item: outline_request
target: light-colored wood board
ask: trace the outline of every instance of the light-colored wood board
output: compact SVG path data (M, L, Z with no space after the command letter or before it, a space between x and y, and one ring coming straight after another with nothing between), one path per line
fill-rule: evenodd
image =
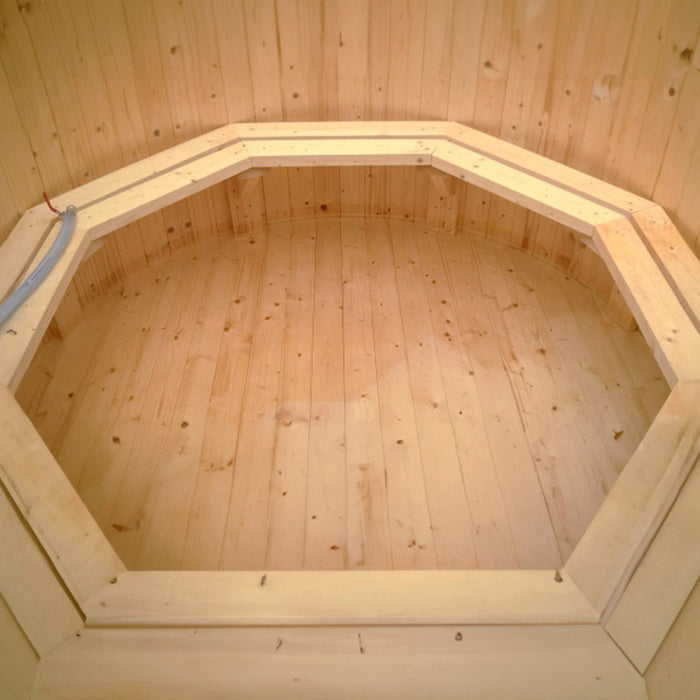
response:
M559 183L567 190L589 196L603 206L620 211L632 213L654 205L651 201L556 161L467 126L457 123L451 123L447 134L450 140L474 150L486 153L525 172L540 174L546 181Z
M557 582L554 571L338 571L158 572L128 572L119 576L116 584L108 585L84 606L87 627L173 627L196 626L358 625L467 624L471 625L518 624L595 624L599 618L586 599L566 577Z
M90 379L86 380L84 375L76 390L69 385L77 382L76 373L86 367L63 369L52 393L66 393L62 377L68 378L69 402L61 395L68 411L50 433L44 428L43 434L50 440L47 444L91 511L96 513L96 507L103 504L100 494L102 482L110 482L108 474L115 461L115 451L121 448L121 438L127 438L123 431L114 429L115 415L124 400L130 393L127 388L131 373L124 359L129 352L138 352L151 324L149 320L161 290L160 284L153 291L143 281L145 277L152 279L152 275L147 272L135 279L127 281L121 289L116 289L110 296L109 321L106 331L101 335L91 358ZM109 405L104 402L105 395L118 396L119 400ZM166 289L176 286L174 281L161 286ZM98 516L98 524L105 524ZM118 487L118 481L112 487Z
M40 61L25 19L17 6L10 3L4 3L2 7L2 18L5 29L0 47L0 60L9 85L14 104L4 103L5 109L16 111L16 120L21 123L23 133L18 138L28 141L31 147L32 161L16 163L16 168L36 173L44 189L52 194L76 183L71 182L80 163L68 163L58 133L57 124L53 114L49 92L50 88L45 81L43 73L46 69ZM29 201L39 201L40 192L26 193ZM71 136L62 133L65 139ZM46 35L47 42L52 37Z
M50 321L63 293L67 287L89 243L85 230L77 224L63 253L42 283L20 307L8 321L0 338L0 382L15 390ZM36 258L42 259L53 241L53 236L43 242Z
M206 282L206 274L211 268L208 250L204 246L200 252L204 256L201 264L194 264L192 251L186 248L151 271L151 285L168 287L162 303L146 332L139 330L138 359L130 367L130 388L122 395L120 410L112 429L101 436L107 448L102 454L106 463L108 455L113 469L122 475L116 493L110 489L101 501L112 509L97 515L99 522L104 523L113 545L128 566L136 566L146 531L151 521L149 507L160 498L159 487L162 483L167 463L167 438L176 433L184 418L177 419L175 411L182 378L197 327L196 320ZM170 262L182 269L169 272Z
M668 24L672 3L641 3L635 12L629 40L625 69L623 73L625 80L621 82L616 100L619 105L607 136L608 145L604 166L599 174L606 179L627 186L634 177L632 171L647 109L652 113L657 110L657 105L652 106L655 97L661 98L662 102L673 104L667 91L654 95L653 90L657 68L661 74L667 54L671 51L672 42ZM662 131L661 138L668 138Z
M551 1L527 7L507 2L487 8L483 2L442 6L431 13L425 0L389 3L385 9L367 1L354 11L312 3L282 8L270 2L252 10L241 2L208 4L197 14L188 5L169 13L167 3L105 3L102 23L79 2L49 8L44 2L29 12L8 0L3 11L8 30L2 49L3 71L8 81L6 154L5 176L17 175L12 184L18 209L40 201L41 179L51 195L83 180L81 164L92 151L103 161L120 151L127 162L134 133L140 134L138 146L154 153L208 126L213 115L223 121L357 118L408 119L457 119L580 168L598 178L605 175L620 185L643 173L640 184L647 193L652 171L661 164L664 183L659 201L675 213L682 201L683 216L676 222L690 242L696 239L695 175L686 166L696 147L678 148L686 133L691 142L697 126L693 97L697 58L693 4L662 2L649 5L623 1L601 8L584 0L575 0L566 11ZM64 58L55 52L59 34L72 37ZM9 228L6 216L16 216L3 208L2 230ZM450 80L448 100L444 100L445 78ZM118 149L102 148L101 139ZM65 116L56 107L68 106Z
M235 457L235 467L229 501L219 568L258 569L264 566L269 522L270 492L274 455L280 385L279 364L283 353L282 342L284 335L284 312L289 276L290 242L283 229L273 228L262 244L267 246L265 264L254 322L256 329L254 335L247 380L243 398L243 409Z
M36 686L35 700L75 700L137 695L147 692L151 698L189 698L194 691L204 696L239 694L249 698L265 698L283 693L310 698L421 698L434 695L448 700L473 696L489 700L518 700L527 697L549 700L580 696L592 700L645 700L644 682L601 629L594 625L538 626L361 627L234 629L127 630L87 630L74 637L41 663Z
M389 569L392 563L389 517L387 502L387 475L382 440L374 332L372 323L370 275L365 228L361 221L344 219L341 224L342 258L342 296L344 352L345 426L347 489L348 505L347 509L348 561L350 568Z
M311 420L311 377L313 369L314 291L316 269L315 260L315 241L318 234L317 227L313 222L293 223L290 235L289 279L284 310L285 317L283 346L284 350L280 368L281 374L280 400L276 410L276 424L275 447L270 492L270 510L265 567L272 570L303 569L307 518L307 504L310 424Z
M338 219L316 229L315 252L314 303L312 358L307 474L304 567L310 569L343 569L349 566L348 553L347 510L349 499L346 460L346 416L344 370L344 348L341 223Z
M566 363L568 332L556 314L547 315L542 306L563 293L558 283L547 285L547 280L538 279L536 264L531 269L522 267L522 254L507 255L505 265L487 256L482 257L480 239L473 239L472 244L479 263L480 279L488 312L494 326L498 328L499 350L523 427L528 453L522 455L523 469L526 463L536 473L563 559L567 558L594 516L604 497L606 487L612 484L617 475L599 439L588 441L586 435L599 435L599 426L584 427L587 421L585 395L588 377L582 377L582 387L575 383L577 367ZM564 318L571 316L571 310L564 309ZM585 354L581 353L579 361L585 360Z
M484 154L458 145L442 142L433 150L432 159L433 166L467 182L487 190L585 234L591 236L594 226L619 218L619 213L589 199L584 195L570 192L555 184L548 182L537 175L524 172Z
M474 533L475 525L472 519L467 495L468 485L464 480L446 398L437 345L450 342L450 338L434 332L431 320L432 311L422 288L422 274L417 270L418 252L410 234L398 227L389 225L389 238L392 254L391 262L396 277L411 392L413 398L418 446L421 457L432 531L439 533L439 539L435 540L435 554L439 568L471 568L477 566L477 560Z
M479 401L474 399L478 391L474 378L473 361L466 349L460 325L456 320L456 307L445 271L445 262L441 253L440 236L434 232L425 231L418 235L418 249L421 266L425 271L422 284L431 312L434 336L440 340L436 343L448 410L458 452L469 508L474 525L473 534L479 568L504 569L517 566L517 557L505 504L493 458L488 446L484 412ZM403 227L402 235L409 235L409 230Z
M251 159L251 167L284 166L288 167L303 166L363 165L430 165L434 145L430 140L390 138L360 139L345 138L344 137L302 140L285 139L242 141Z
M117 228L158 210L169 204L206 189L249 168L251 164L249 157L244 147L237 143L191 161L153 177L139 184L131 185L102 202L94 203L81 211L80 215L82 224L89 228L92 239L105 235Z
M207 251L210 262L204 266L207 273L202 298L194 320L195 328L187 359L183 368L173 414L165 441L172 448L165 460L160 455L156 465L157 483L169 482L174 488L153 492L143 508L148 513L142 524L143 533L137 563L137 568L152 567L158 569L172 569L180 566L195 486L199 469L199 461L206 430L206 413L200 409L208 403L212 390L220 344L224 331L229 301L228 294L237 272L237 265L220 249L214 248Z
M264 122L283 119L279 50L280 48L277 27L277 17L275 3L271 0L261 0L255 3L242 2L242 9L249 65L252 74L266 76L264 80L251 80L255 121Z
M108 199L126 189L144 183L157 176L165 174L179 167L185 167L205 156L233 147L239 140L235 125L231 124L195 137L133 163L78 187L53 197L51 201L60 210L71 204L79 209L86 208L102 200ZM37 210L46 205L37 205Z
M639 332L624 330L607 316L607 307L590 294L581 294L576 284L564 284L563 295L571 311L573 323L578 327L582 339L580 347L588 347L588 357L581 364L580 370L597 378L595 382L619 398L615 403L615 408L606 401L603 413L611 416L617 413L624 422L617 425L612 436L615 442L626 447L636 448L669 394L670 390L644 339ZM600 338L606 335L611 339L609 343L600 343ZM613 423L607 423L606 432L613 427ZM597 312L602 308L606 308L604 315Z
M661 207L657 206L634 215L632 219L642 239L646 244L650 252L659 265L682 305L695 324L700 330L700 261L680 235L671 220Z
M80 363L76 362L73 348L57 339L55 343L44 344L38 350L16 393L17 400L30 418L41 437L55 456L64 436L65 427L75 412L74 402L81 399L85 391L84 383L87 367L92 366L103 347L108 326L108 313L100 314L100 309L113 306L116 289L95 301L92 308L99 319L94 323L82 323L78 321L66 336L70 338L70 343L87 349ZM65 469L69 479L71 470Z
M635 571L626 588L605 626L606 630L638 669L644 673L700 576L700 519L697 506L700 489L700 470L694 468L682 488L665 520ZM700 443L700 432L696 432L696 441ZM700 457L696 457L696 466Z
M634 315L668 382L672 386L678 381L698 379L700 375L700 333L688 316L662 272L640 239L630 221L625 218L595 227L593 236L595 244Z
M45 550L49 558L78 604L91 596L94 591L125 568L109 544L9 390L0 386L0 428L3 459L0 464L0 478L18 508Z
M226 185L231 213L234 235L248 235L260 230L267 219L267 213L265 205L263 182L262 181L264 170L251 170L238 177L227 179Z
M230 253L239 270L228 297L228 307L217 359L213 384L206 409L205 432L199 459L199 465L185 537L181 569L216 569L219 563L233 477L239 427L241 423L244 393L251 352L255 315L257 308L263 262L264 244L247 245L245 256L232 245Z
M700 7L691 0L677 0L672 6L662 32L667 46L660 54L654 69L654 78L650 86L639 129L639 137L625 186L635 192L651 195L654 190L674 124L674 118L680 104L679 96L686 78L693 71L681 54L691 46L697 37L700 24Z
M519 566L527 568L560 566L562 560L556 538L532 458L529 453L519 405L514 399L510 379L506 371L501 346L507 344L508 339L499 335L486 308L484 294L490 293L482 285L478 263L468 238L443 238L441 246L457 315L457 322L465 349L472 359L472 369L478 400L485 417L486 445L491 454L503 496Z
M596 466L590 470L591 480L600 494L607 494L652 421L633 400L628 400L617 392L618 387L612 371L605 372L607 362L623 368L627 356L618 352L610 340L611 324L592 308L596 301L570 279L552 276L544 266L534 266L528 280L521 278L517 270L505 280L516 278L510 289L520 291L520 304L525 307L524 316L532 312L532 327L543 329L531 340L541 358L549 356L551 376L558 390L557 415L565 420L560 432L570 433L579 455L585 454L587 463ZM589 426L581 432L599 435L594 445L576 438L577 428L583 425ZM565 357L574 353L578 355L579 368L564 371ZM514 250L510 258L514 269L522 255ZM619 400L610 401L609 394L618 396ZM627 355L632 355L632 350L628 346ZM652 358L646 352L647 363ZM643 353L638 346L634 352ZM536 290L530 293L530 284Z
M20 115L4 68L0 61L0 99L5 107L0 115L0 179L3 183L6 195L3 199L1 212L3 219L0 240L4 240L10 226L14 224L19 213L35 202L33 196L36 191L42 189L40 177L35 167L31 144L28 135L22 125Z
M694 588L644 675L650 700L663 700L668 696L682 700L693 700L700 691L700 667L697 663L698 634L699 630L698 623L700 619L700 583L696 583Z
M0 595L0 694L7 700L31 700L39 659L23 632L4 599Z
M368 222L365 236L369 266L370 296L375 349L375 361L386 480L387 507L389 518L392 558L394 568L435 568L437 564L436 547L425 490L425 477L420 455L413 399L411 392L408 366L391 242L387 224L383 222Z
M42 551L15 509L4 489L0 487L0 520L3 536L0 542L0 586L2 596L37 653L42 657L67 637L83 627L83 620Z
M383 137L402 137L412 139L439 139L444 137L447 131L446 123L438 121L355 121L339 121L299 122L291 124L283 122L269 122L240 124L236 125L236 133L248 142L271 139L293 139L301 141L337 136L350 139L375 139Z
M565 569L601 614L612 601L616 602L667 514L698 457L700 446L698 439L698 382L677 384L605 500L598 513L565 565Z

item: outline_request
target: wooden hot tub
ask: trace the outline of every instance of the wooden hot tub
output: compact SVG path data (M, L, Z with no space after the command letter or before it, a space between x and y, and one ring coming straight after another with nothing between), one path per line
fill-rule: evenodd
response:
M370 123L233 124L107 176L56 199L78 208L78 223L68 249L43 285L8 323L0 339L2 483L60 575L42 604L52 611L50 628L35 620L37 644L49 648L83 626L91 645L73 637L43 664L68 678L86 665L98 674L113 642L155 648L166 635L178 649L278 648L288 639L311 655L332 649L340 673L353 674L347 644L387 649L389 625L409 656L422 643L451 649L439 657L446 673L478 674L482 661L454 657L456 640L498 661L527 650L529 688L557 654L566 680L621 697L643 697L643 672L693 586L694 559L687 557L700 478L692 469L698 458L700 353L698 264L658 205L456 123ZM479 222L497 213L500 197L569 228L560 258L545 262L503 240L484 239ZM212 187L225 187L230 205L217 231L198 231L195 211L208 200L189 201L193 222L177 237L168 226L150 251L135 251L130 232L140 219ZM11 285L41 248L51 217L39 206L23 217L0 259ZM299 212L273 206L277 168L288 168ZM28 560L25 576L50 576ZM285 683L293 681L260 651ZM238 666L229 672L239 680L249 671ZM184 632L204 630L198 642ZM537 244L517 244L537 254Z

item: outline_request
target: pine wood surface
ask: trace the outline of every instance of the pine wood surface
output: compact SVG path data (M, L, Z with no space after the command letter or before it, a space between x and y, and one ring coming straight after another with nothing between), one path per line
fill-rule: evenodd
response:
M17 393L22 405L129 569L219 569L557 568L568 557L669 391L639 332L625 333L604 316L595 298L579 284L522 253L484 238L449 234L408 223L356 218L276 224L266 232L244 237L225 236L191 246L126 279L89 307L85 318L64 338L44 343Z
M28 700L32 697L36 672L39 660L35 651L27 639L3 597L0 597L0 695L9 700Z
M230 123L305 120L455 120L658 202L668 213L693 251L698 252L700 149L697 102L700 88L696 49L700 6L692 0L624 0L602 8L587 0L501 3L413 0L409 3L348 0L327 4L314 0L293 3L241 0L104 0L99 3L1 0L0 51L0 240L4 239L27 207L41 203L42 189L54 196L197 136ZM128 225L82 267L68 291L74 305L91 299L97 289L173 249L231 228L230 211L236 204L223 184ZM267 176L264 189L271 220L339 210L364 201L363 189L370 190L375 211L424 220L428 200L419 173L407 171L379 177L367 188L360 178L343 174L343 202L339 192L340 176L289 170ZM451 199L476 230L523 248L595 284L602 266L592 252L579 250L575 237L562 226L496 197L461 187Z
M666 697L673 697L679 700L693 700L700 691L700 669L696 661L696 652L698 645L698 621L700 617L700 583L698 581L644 675L647 685L648 693L651 700L662 700Z
M34 697L38 700L104 700L108 698L145 696L159 700L199 697L225 697L268 698L282 695L314 699L359 697L393 700L434 696L449 700L473 696L487 700L556 699L582 697L592 700L646 700L644 682L602 629L596 625L518 625L466 626L290 627L196 629L87 629L69 639L40 664Z

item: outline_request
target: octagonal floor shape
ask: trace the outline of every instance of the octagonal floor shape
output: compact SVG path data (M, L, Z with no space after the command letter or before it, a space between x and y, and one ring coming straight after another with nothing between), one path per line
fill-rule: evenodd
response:
M521 252L489 240L428 230L418 224L354 218L274 224L251 238L223 237L181 250L126 279L94 303L67 337L43 344L18 390L18 399L126 565L136 569L305 569L558 568L568 557L667 396L669 388L640 333L623 331L603 314L590 290Z

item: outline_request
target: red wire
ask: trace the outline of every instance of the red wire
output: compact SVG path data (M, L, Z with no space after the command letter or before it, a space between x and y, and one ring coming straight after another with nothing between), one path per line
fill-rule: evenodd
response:
M51 211L57 214L58 214L62 213L54 207L51 203L48 197L46 192L42 193L47 205Z

